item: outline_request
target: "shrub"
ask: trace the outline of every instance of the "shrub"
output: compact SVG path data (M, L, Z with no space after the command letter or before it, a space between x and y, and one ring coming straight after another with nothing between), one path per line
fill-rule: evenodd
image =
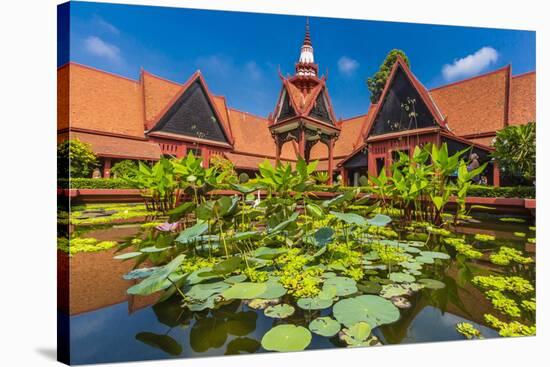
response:
M86 189L127 189L134 188L128 182L122 179L115 179L117 178L108 179L98 178L100 179L82 178L73 178L69 181L68 179L58 179L58 187L61 188Z
M132 174L132 172L138 168L138 164L137 161L129 160L123 160L121 161L116 163L112 166L111 171L112 175L117 178L128 177Z
M495 150L493 156L498 162L504 175L514 177L520 177L530 183L535 179L536 173L536 127L535 122L531 122L525 125L509 126L497 132L494 144Z
M92 171L98 164L97 158L91 149L90 145L77 139L71 139L58 144L57 149L58 178L79 177L89 177Z

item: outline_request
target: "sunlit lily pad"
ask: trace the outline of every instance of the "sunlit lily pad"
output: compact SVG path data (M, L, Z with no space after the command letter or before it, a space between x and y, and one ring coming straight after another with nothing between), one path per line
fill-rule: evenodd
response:
M433 264L435 261L433 257L425 256L417 256L416 258L415 256L415 261L426 264Z
M233 284L230 288L225 290L221 295L226 299L250 299L259 298L266 291L267 287L266 283L260 283L242 282Z
M319 310L328 308L333 305L333 300L331 299L323 299L318 297L314 297L312 298L300 298L297 300L297 304L301 309L308 310Z
M309 327L310 331L316 334L326 337L331 337L335 335L339 332L341 327L340 323L329 317L319 317L310 322Z
M350 327L342 329L340 339L345 342L348 346L352 347L369 346L366 343L371 333L372 329L370 325L366 322L358 322Z
M390 223L392 220L389 216L381 214L377 214L372 218L367 220L367 223L371 225L371 226L375 226L382 227Z
M286 304L277 304L279 305L270 306L265 309L264 314L269 317L282 319L291 316L295 311L294 307L290 305Z
M323 289L327 289L330 287L334 287L336 290L336 296L345 296L353 294L358 291L355 280L347 277L342 277L338 276L334 277L328 279L324 282Z
M363 321L374 327L385 324L393 323L399 319L400 315L399 310L388 300L378 296L372 295L363 295L357 297L340 300L333 307L333 313L336 320L348 327L356 323Z
M433 289L441 289L445 287L445 283L442 282L434 279L419 279L418 282L419 283L423 284L426 288Z
M308 347L311 342L312 336L309 330L301 326L297 326L288 324L276 326L268 331L263 337L261 341L262 347L267 350L272 351L284 352L301 351Z
M353 213L344 213L331 211L330 214L334 215L335 217L344 222L349 224L353 224L361 226L363 226L368 222L363 217L357 214Z

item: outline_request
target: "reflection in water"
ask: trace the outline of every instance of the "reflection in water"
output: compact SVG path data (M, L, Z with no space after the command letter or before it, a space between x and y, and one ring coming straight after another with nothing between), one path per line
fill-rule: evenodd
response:
M61 253L57 254L62 273L70 273L69 291L70 298L62 304L61 315L70 314L71 362L76 364L113 362L266 352L260 345L261 337L277 323L290 323L306 326L314 317L331 315L330 309L319 312L308 312L297 308L296 313L286 320L274 320L238 301L231 302L211 311L191 312L181 306L181 299L174 297L155 305L156 297L127 296L126 291L134 282L122 280L122 275L133 269L132 261L124 262L113 260L114 249L98 253L81 253L70 258ZM444 341L465 339L455 331L456 322L472 322L486 338L499 336L495 331L485 326L483 314L493 312L491 304L479 290L471 284L471 277L488 273L495 269L488 261L468 262L456 260L442 266L433 266L425 273L426 277L441 280L447 286L439 290L424 289L411 297L412 308L401 311L401 319L395 323L377 328L374 332L384 344ZM510 231L527 232L526 225L497 224L484 229L497 231L498 244L524 249L526 241L510 236ZM314 334L309 349L324 349L342 346L337 337L327 338ZM522 276L534 282L534 266L527 269L518 269ZM475 229L464 229L472 243ZM93 234L109 240L109 234L102 232ZM114 230L113 235L121 235L120 230ZM477 247L481 248L488 245L479 243Z

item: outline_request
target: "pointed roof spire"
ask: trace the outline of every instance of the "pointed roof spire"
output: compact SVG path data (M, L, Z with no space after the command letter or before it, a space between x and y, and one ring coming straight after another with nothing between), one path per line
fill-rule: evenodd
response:
M306 17L306 29L304 41L303 45L313 46L312 45L310 35L309 21L309 17Z

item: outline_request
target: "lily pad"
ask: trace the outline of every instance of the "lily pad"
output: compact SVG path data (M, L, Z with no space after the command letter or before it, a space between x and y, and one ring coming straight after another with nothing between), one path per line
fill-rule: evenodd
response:
M310 322L309 327L310 331L316 334L326 337L331 337L335 335L339 332L341 327L340 323L329 317L319 317Z
M195 300L205 300L213 295L218 294L230 287L230 285L222 281L218 282L210 283L204 283L193 285L186 294L189 297Z
M433 264L435 261L433 257L425 256L417 256L416 258L415 256L415 261L425 264Z
M357 284L357 286L358 290L364 293L373 294L379 294L382 288L381 285L375 282L369 281L363 281Z
M367 344L364 344L370 336L372 329L370 325L366 322L358 322L350 327L342 329L342 333L341 338L347 345L352 347L367 346Z
M301 326L287 324L276 326L268 331L263 337L261 341L262 347L267 350L272 351L284 352L301 351L307 348L311 342L312 336L309 330Z
M392 273L389 275L389 279L397 283L410 283L415 281L415 277L409 274L405 273Z
M293 306L286 304L277 304L279 305L270 306L266 308L264 312L265 316L267 316L273 318L277 318L281 319L286 318L294 314L295 310Z
M253 299L248 302L248 307L257 310L261 310L266 308L269 306L276 305L279 301L279 299Z
M340 300L333 307L333 313L336 320L348 327L362 321L366 322L373 327L382 325L392 323L398 320L400 316L399 310L388 300L378 296L372 295L363 295L357 297Z
M440 259L445 260L450 259L450 256L448 254L441 252L427 251L423 251L419 254L423 257L430 257L434 259Z
M323 299L318 297L314 297L312 298L300 298L297 300L297 304L301 309L308 310L319 310L328 308L333 305L333 300L331 299Z
M253 252L253 256L260 259L272 259L288 251L287 248L283 247L276 248L264 247L259 247Z
M241 258L237 256L232 256L227 259L222 261L219 263L215 264L212 268L213 272L221 275L228 274L238 269L242 262Z
M433 289L440 289L445 288L445 283L442 282L434 279L420 279L419 278L418 283L423 284L426 288Z
M248 299L261 298L260 296L266 291L267 287L266 283L241 282L242 283L234 283L231 287L227 289L221 294L223 298L228 299Z
M323 289L326 290L333 286L336 290L336 296L347 296L355 293L358 291L355 280L347 277L342 277L336 276L338 277L332 277L328 279L324 282Z

